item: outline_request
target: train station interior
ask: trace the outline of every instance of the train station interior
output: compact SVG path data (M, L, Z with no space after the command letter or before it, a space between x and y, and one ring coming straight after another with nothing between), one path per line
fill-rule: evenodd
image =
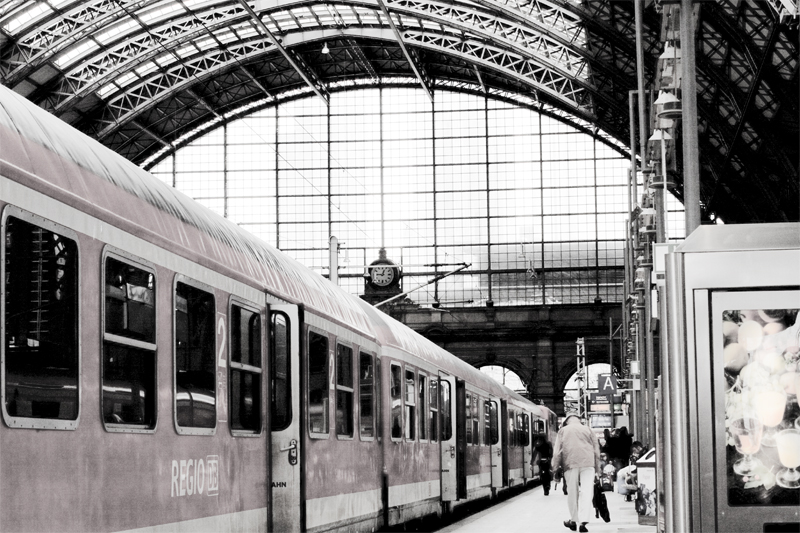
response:
M704 384L729 377L740 386L739 372L772 337L783 360L766 364L767 378L785 381L781 428L799 416L800 345L800 264L789 254L789 278L772 287L755 259L779 250L795 253L800 239L800 17L794 0L39 0L9 0L0 4L0 83L180 191L526 397L564 416L578 411L599 436L624 426L646 449L658 449L660 475L670 478L666 496L658 529L678 531L706 520L695 501L700 488L725 492L715 482L699 480L697 470L717 464L713 456L698 455L693 468L683 468L704 437L692 429L723 415L702 406L741 395L703 397ZM709 342L726 326L738 328L738 344L745 345L742 328L759 323L758 344L734 354L727 341L710 352L724 354L724 374L692 339L705 311ZM687 293L714 288L701 270L719 268L732 289L700 306ZM751 308L729 294L765 287L775 293L780 306L755 294ZM796 505L798 490L787 489L763 505ZM751 504L729 496L731 509ZM727 517L707 528L725 530Z

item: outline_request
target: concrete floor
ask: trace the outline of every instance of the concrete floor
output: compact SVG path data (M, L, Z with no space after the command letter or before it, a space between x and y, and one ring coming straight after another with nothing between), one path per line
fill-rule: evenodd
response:
M551 490L549 496L545 496L541 487L536 487L508 500L439 530L439 533L487 533L491 532L506 533L566 533L571 531L563 526L563 521L568 519L567 500L559 485L558 490ZM587 528L590 533L656 533L656 526L639 525L633 502L626 502L624 496L613 492L605 492L608 504L611 521L607 524L601 518L595 518L593 512Z

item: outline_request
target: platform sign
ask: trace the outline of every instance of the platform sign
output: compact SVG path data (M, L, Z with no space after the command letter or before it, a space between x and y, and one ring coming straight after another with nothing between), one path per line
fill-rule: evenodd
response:
M601 403L603 404L610 403L610 398L611 394L595 393L590 393L590 401L593 403ZM613 394L613 401L615 404L619 404L623 403L624 399L622 395Z
M617 378L612 374L598 374L598 394L615 394L617 391Z

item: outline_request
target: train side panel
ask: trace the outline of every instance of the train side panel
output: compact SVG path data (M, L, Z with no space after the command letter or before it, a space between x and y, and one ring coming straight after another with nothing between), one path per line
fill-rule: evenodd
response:
M0 518L3 530L122 530L192 521L198 528L211 530L221 525L266 529L268 496L264 482L268 470L266 437L232 438L227 425L227 355L228 343L227 320L228 292L214 289L216 334L210 351L219 357L216 366L215 433L202 436L177 436L173 422L173 275L186 261L55 200L39 194L2 177L3 207L9 202L27 209L13 214L37 226L39 219L26 217L25 212L39 212L43 218L67 228L75 228L80 278L80 372L78 384L80 395L80 415L74 430L46 429L49 414L36 419L32 428L3 426L0 430L0 491ZM101 304L106 290L101 284L101 265L106 241L141 258L154 267L156 285L156 428L151 431L107 431L101 408L102 357ZM13 405L14 413L5 412L7 420L24 420L48 402L53 393L30 385L23 389L8 381L6 408ZM194 267L193 273L216 285L232 285L220 275ZM13 398L20 390L32 398ZM110 396L112 385L107 383L105 391ZM88 235L104 235L104 241ZM17 243L23 235L16 231Z

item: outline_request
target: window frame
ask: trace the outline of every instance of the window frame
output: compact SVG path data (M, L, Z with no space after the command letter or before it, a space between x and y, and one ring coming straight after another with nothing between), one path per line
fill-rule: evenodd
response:
M64 430L73 431L77 429L81 420L82 390L82 309L81 303L82 287L81 262L82 252L77 232L69 228L9 204L3 210L0 225L0 299L0 318L3 322L2 333L0 337L0 405L4 422L11 428ZM7 223L10 216L27 223L58 234L75 242L78 259L77 278L76 313L77 391L77 414L74 420L13 416L8 413L6 405L6 340L7 328L5 324L7 299L6 284Z
M334 407L334 412L338 414L338 408L339 392L350 393L350 434L340 434L338 428L338 424L334 423L337 440L354 440L356 431L356 426L355 421L357 410L355 403L356 395L355 385L356 380L354 375L355 367L354 363L355 355L358 351L351 343L343 342L337 338L334 358L335 362L334 369L335 374L334 379L334 389L336 400ZM339 363L340 347L350 351L350 376L351 386L341 385L339 381Z
M402 442L404 434L404 404L403 400L404 376L404 371L403 366L400 362L390 361L389 370L389 389L390 421L389 434L391 442ZM398 396L393 396L393 370L395 367L399 369L399 383L397 388L398 392ZM399 436L394 436L394 411L395 407L399 407ZM395 400L399 402L397 406L394 405Z
M380 379L379 371L377 365L378 359L376 353L359 348L358 353L358 429L359 440L367 442L375 440L379 433L377 419L378 384ZM362 406L362 391L361 366L362 357L369 357L372 365L372 374L370 386L371 395L372 421L372 435L364 435L363 432L364 427L362 423L363 417L361 406Z
M439 399L440 401L439 380L439 376L431 376L428 387L428 416L427 420L429 433L429 441L432 443L439 442L440 438Z
M267 359L268 377L270 385L266 408L268 412L271 432L283 431L290 427L294 419L292 405L295 392L291 388L293 370L292 363L292 339L291 330L293 326L291 317L286 312L269 308L267 312L268 318L265 325L266 331L266 341L265 345L266 353L262 358L262 366ZM274 337L277 329L274 321L278 316L283 317L286 323L286 363L287 373L286 378L288 394L287 413L287 422L281 426L274 426L275 418L272 411L272 396L275 392L274 381L276 377L276 373L274 360L275 352Z
M417 396L417 415L418 423L417 434L419 442L429 442L428 413L428 396L429 378L428 374L424 373L420 370L417 371L417 385L418 389Z
M99 397L101 422L107 432L118 433L154 433L157 429L159 420L158 415L159 406L158 397L158 358L159 354L157 345L159 312L158 307L159 285L157 271L154 264L127 252L106 244L101 255L100 272L101 288L100 331L101 335L100 370L100 393ZM147 349L153 351L154 377L154 422L152 428L126 424L109 424L103 418L103 401L104 367L103 362L105 341L141 349ZM106 282L105 276L106 268L106 262L108 258L123 262L152 274L154 278L154 312L155 342L149 343L106 332L106 296L105 292Z
M472 410L473 394L467 391L465 394L465 403L464 407L465 417L465 439L466 445L470 446L474 445L473 431L472 416Z
M227 388L228 400L228 425L232 436L236 437L255 438L261 437L264 432L265 419L264 402L264 391L266 372L264 372L265 359L268 355L266 347L266 327L264 310L256 304L234 295L230 295L228 305L227 329L228 355ZM259 412L259 425L258 430L234 429L232 424L233 394L232 380L233 370L260 375L258 414ZM255 314L260 317L260 367L233 361L233 309L234 305Z
M305 355L306 359L306 369L303 376L306 386L306 394L302 401L306 402L306 428L310 439L325 440L330 439L331 429L331 418L330 413L331 403L330 398L331 382L335 377L330 366L334 355L331 349L331 339L326 331L313 327L309 327L305 342L306 351ZM310 384L310 357L311 353L310 346L313 334L324 339L326 344L325 365L326 370L325 389L327 396L327 402L323 401L325 408L326 431L322 432L314 431L311 426L310 405L310 395L311 391Z
M215 289L211 286L182 274L176 273L173 280L171 304L172 328L173 337L172 342L172 375L172 399L174 428L179 435L214 436L220 423L218 414L219 400L217 388L217 377L218 363L216 359L218 347L217 333L218 329L217 310L217 299ZM178 282L208 293L212 296L214 303L213 319L214 329L214 346L212 352L214 356L215 392L215 424L213 428L205 428L179 425L178 421L177 388L177 378L178 374L177 363L177 296ZM226 337L223 341L227 349L228 340Z
M416 368L404 365L401 382L402 392L403 407L402 411L403 415L403 439L407 442L417 442L417 399L418 393L415 391L418 385ZM409 403L409 385L408 380L409 372L411 375L411 381L413 389L410 396L411 400Z

